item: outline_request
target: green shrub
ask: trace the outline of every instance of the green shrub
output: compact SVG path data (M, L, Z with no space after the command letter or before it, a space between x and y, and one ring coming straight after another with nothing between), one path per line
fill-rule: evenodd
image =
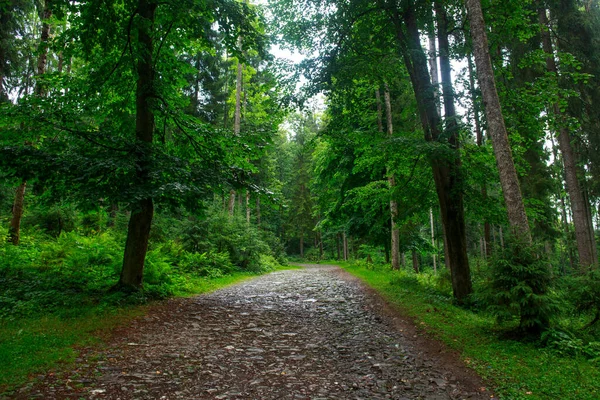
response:
M536 247L515 240L509 239L504 250L499 250L491 261L489 278L485 285L480 289L479 298L500 323L518 320L519 324L517 329L523 333L539 334L549 327L551 319L558 313L557 303L551 294L551 271L549 263L541 255L544 251L537 251Z
M542 342L549 348L553 350L562 356L579 357L583 357L595 362L600 362L600 342L596 341L585 341L573 333L566 330L549 329L542 334Z
M590 327L595 324L600 320L600 271L594 270L584 275L563 277L561 281L565 287L564 293L566 298L573 307L574 311L579 315L589 317L590 319L586 327Z
M55 205L50 207L41 207L43 206L34 207L26 213L23 219L23 229L34 227L38 228L43 232L53 237L57 237L64 232L70 232L74 230L76 225L76 212L74 208L70 206Z

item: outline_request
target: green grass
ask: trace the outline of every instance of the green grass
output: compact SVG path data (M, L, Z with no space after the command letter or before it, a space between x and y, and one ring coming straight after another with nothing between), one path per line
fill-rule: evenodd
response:
M148 305L129 303L119 306L114 303L98 302L97 297L86 301L73 312L72 304L54 305L51 314L46 316L36 313L29 317L7 318L1 320L0 333L0 397L4 394L9 395L11 390L31 382L35 376L51 369L66 368L77 358L77 347L101 344L105 338L109 337L112 330L127 323L136 317L144 314L148 309ZM177 297L186 297L206 293L256 277L258 273L246 272L234 272L234 273L213 278L187 276L185 286L179 286L173 294ZM272 269L277 270L293 269L298 267L282 266ZM85 296L79 295L78 300L83 300Z
M564 357L548 349L542 348L534 344L504 339L501 331L491 316L466 310L453 305L443 281L431 275L424 274L419 276L409 272L395 272L388 269L368 269L364 266L345 263L333 262L362 280L382 294L389 302L407 315L413 318L417 325L460 352L466 364L476 370L492 387L498 397L504 399L600 399L600 370L599 365L582 358Z

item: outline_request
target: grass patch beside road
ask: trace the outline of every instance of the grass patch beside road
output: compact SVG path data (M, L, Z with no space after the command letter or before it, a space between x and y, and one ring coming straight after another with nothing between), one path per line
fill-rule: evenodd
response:
M477 313L453 305L444 279L431 273L416 274L410 271L392 271L387 268L379 268L359 263L344 263L334 262L375 289L394 306L413 319L417 325L445 343L460 352L466 364L473 368L492 385L497 398L508 399L575 399L579 400L600 398L600 372L599 363L582 358L562 356L549 349L541 347L535 343L525 343L514 340L503 339L501 331L492 317L483 313Z

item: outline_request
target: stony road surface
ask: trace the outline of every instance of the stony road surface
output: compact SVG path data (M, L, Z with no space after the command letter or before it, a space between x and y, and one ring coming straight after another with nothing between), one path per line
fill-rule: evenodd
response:
M119 331L108 345L100 350L85 350L77 361L74 371L60 377L48 374L36 387L18 392L18 398L77 399L341 399L487 399L491 397L477 376L461 364L457 357L438 343L423 337L412 324L388 308L381 299L346 273L334 266L307 266L303 269L274 273L200 297L172 300L155 308L146 316Z

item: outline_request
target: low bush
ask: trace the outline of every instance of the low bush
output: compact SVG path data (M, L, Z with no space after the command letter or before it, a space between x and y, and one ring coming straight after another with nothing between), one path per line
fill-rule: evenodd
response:
M508 240L505 248L497 251L490 264L489 277L479 288L478 298L488 310L500 323L518 321L517 329L523 333L539 334L549 327L551 319L558 314L558 304L551 290L552 277L550 265L543 256L543 252L533 246L512 239Z

